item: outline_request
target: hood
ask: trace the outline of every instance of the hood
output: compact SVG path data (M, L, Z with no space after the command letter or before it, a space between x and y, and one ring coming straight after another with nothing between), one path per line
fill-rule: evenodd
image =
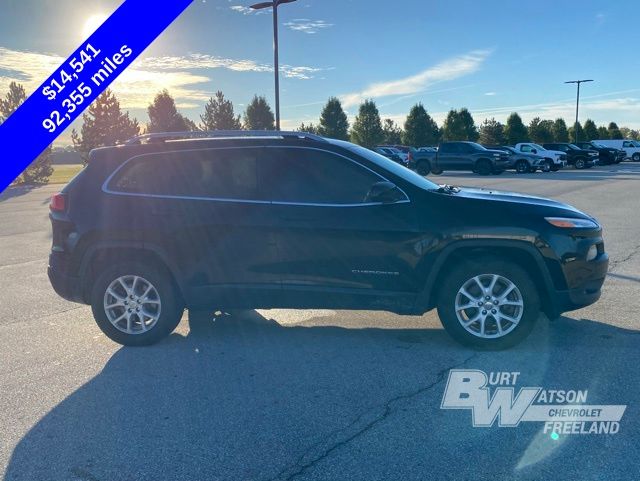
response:
M549 215L560 215L560 211L565 211L564 215L580 218L592 219L591 217L572 206L551 199L512 192L474 188L460 188L460 192L454 195L476 200L484 201L499 202L505 207L510 205L515 207L520 206L526 206L542 208L549 208Z

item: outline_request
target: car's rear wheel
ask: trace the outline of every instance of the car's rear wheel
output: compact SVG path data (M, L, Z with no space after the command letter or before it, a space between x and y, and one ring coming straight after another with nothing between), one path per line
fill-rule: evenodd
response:
M482 159L477 161L475 169L478 174L483 175L487 175L491 174L492 170L492 166L490 161L485 159Z
M632 160L636 162L640 162L640 153L634 153L632 157Z
M418 174L424 176L428 175L431 171L430 162L428 161L420 161L416 166L416 170Z
M584 169L586 166L586 161L582 158L578 158L577 160L576 158L574 165L576 169Z
M445 279L440 290L438 304L438 313L444 327L453 338L462 344L482 349L502 349L510 347L522 341L531 331L540 313L540 303L537 290L530 277L519 265L488 256L460 262Z
M180 322L184 308L180 300L169 273L152 265L135 262L112 265L99 276L94 284L91 295L92 308L95 320L104 334L117 343L129 346L141 346L154 344L170 334Z
M529 164L526 160L522 159L518 161L517 161L515 166L516 170L516 172L520 174L524 174L530 172L530 169Z

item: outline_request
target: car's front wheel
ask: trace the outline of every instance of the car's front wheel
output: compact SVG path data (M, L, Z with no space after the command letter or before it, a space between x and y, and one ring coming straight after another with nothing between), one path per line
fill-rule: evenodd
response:
M526 160L522 159L518 161L517 162L515 166L516 168L516 172L520 174L524 174L530 172L530 168L529 164Z
M464 345L482 349L503 349L513 346L523 340L531 331L540 313L540 303L537 290L530 277L519 265L487 256L459 263L445 279L440 290L438 304L438 313L444 327L453 338Z
M142 346L154 344L169 335L180 322L184 308L180 300L169 273L155 266L137 262L112 265L98 276L92 290L91 300L94 317L101 330L111 339L120 344L130 346Z
M632 160L635 162L640 162L640 153L634 153L632 157Z
M582 169L586 168L586 164L587 165L585 160L581 158L576 159L576 160L574 165L576 169Z

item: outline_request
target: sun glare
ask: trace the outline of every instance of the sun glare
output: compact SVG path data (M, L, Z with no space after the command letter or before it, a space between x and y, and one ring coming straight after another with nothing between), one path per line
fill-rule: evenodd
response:
M107 19L108 15L103 13L97 13L99 14L94 14L87 18L83 27L82 31L82 35L83 39L85 39L95 32L100 25Z

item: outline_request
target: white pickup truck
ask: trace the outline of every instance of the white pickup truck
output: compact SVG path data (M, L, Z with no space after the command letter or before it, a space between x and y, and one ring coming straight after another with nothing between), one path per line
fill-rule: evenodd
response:
M515 145L515 149L524 153L536 154L545 158L548 163L549 169L553 171L557 171L566 166L567 162L567 157L564 152L552 150L548 150L536 143L519 143Z
M619 140L596 140L597 143L609 147L619 149L624 151L626 158L630 159L636 162L640 162L640 141L631 140L627 139L621 139Z

